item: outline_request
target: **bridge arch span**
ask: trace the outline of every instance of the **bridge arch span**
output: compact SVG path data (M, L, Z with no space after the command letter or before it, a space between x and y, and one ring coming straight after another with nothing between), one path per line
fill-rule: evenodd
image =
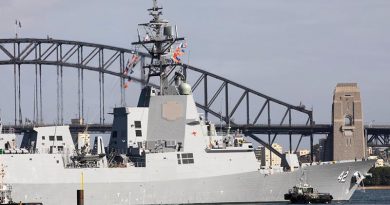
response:
M85 70L89 70L120 77L123 81L128 77L123 74L123 68L128 57L136 52L134 50L100 44L75 41L51 39L24 38L22 39L0 39L0 65L13 65L16 67L24 64L39 65L50 65L64 67L70 67ZM203 98L202 102L198 101L197 106L206 112L227 122L232 119L239 106L245 105L244 98L246 98L247 119L243 123L255 125L263 115L267 115L267 119L271 117L271 111L270 104L274 104L283 108L286 110L278 124L283 124L292 121L291 112L294 111L308 116L309 121L312 122L312 111L302 106L297 106L281 101L232 81L220 76L190 65L183 64L184 72L186 73L190 72L198 74L198 78L194 79L193 91L199 93L198 85L202 84L203 88L202 94ZM212 109L212 105L220 95L225 95L224 114L219 111ZM229 101L229 88L241 90L242 94L238 100L232 104ZM250 108L249 96L253 95L264 100L258 108L254 110ZM215 93L208 93L207 90L210 80L221 86L219 86ZM140 52L136 53L141 56L143 63L150 55ZM132 80L140 83L144 83L143 78L132 77ZM275 122L275 120L268 119L267 123ZM254 111L256 115L250 116ZM99 63L93 63L96 59Z
M188 80L192 82L194 95L197 96L196 105L205 112L206 118L210 115L217 119L221 119L224 123L244 127L260 125L264 127L275 125L282 126L284 130L296 124L310 125L314 124L312 112L301 105L293 105L264 94L218 75L190 65L182 64L183 71ZM111 75L120 78L121 84L129 77L123 74L126 61L137 51L129 49L93 43L75 41L52 39L24 38L20 39L0 39L0 65L13 65L15 72L20 74L20 65L35 65L37 70L41 71L41 65L48 65L55 66L62 72L63 67L79 69L79 81L83 79L83 70L99 72L99 78L103 78L103 83L100 81L100 124L104 124L105 107L104 98L104 75ZM15 77L15 124L22 124L20 109L20 100L17 99L19 83ZM63 115L63 96L57 97L57 116ZM79 97L79 117L84 118L83 91ZM149 55L141 52L136 52L141 58L140 68L145 69L144 64ZM41 114L34 115L35 121L42 123L42 99L39 107ZM130 77L134 82L145 83L146 76ZM268 145L273 143L278 133L274 134L271 141L271 130L268 134ZM224 106L218 107L216 102L220 98ZM121 103L125 92L121 85ZM63 119L58 116L57 123L63 123ZM79 82L79 89L83 90L83 82ZM63 84L58 85L62 91ZM262 140L258 141L268 147ZM238 116L240 112L245 114ZM291 131L289 131L291 142ZM151 84L157 88L156 84Z
M187 78L192 82L194 95L198 96L196 99L197 106L205 112L206 118L210 115L215 118L220 119L226 123L237 124L248 126L260 125L269 126L276 124L282 126L291 126L294 124L302 124L309 125L314 123L311 109L307 110L303 105L293 105L264 94L218 75L190 65L182 64L183 71ZM24 64L36 65L36 69L40 70L42 65L48 65L55 66L61 70L65 67L77 68L82 76L84 70L99 72L101 76L108 75L116 76L121 79L121 84L125 82L128 77L122 73L126 62L136 51L134 50L100 44L75 41L51 39L24 38L22 39L0 39L0 65L13 65L16 72L20 72L20 66ZM15 81L15 124L22 123L20 113L18 117L17 93L16 87L20 87ZM104 125L104 89L99 89L103 98L100 103L100 123ZM141 58L140 68L144 70L144 63L150 55L140 52L136 52ZM79 116L83 119L83 96L79 96ZM145 75L138 77L131 77L132 80L141 83L145 83ZM216 102L220 98L224 106L218 107ZM121 98L123 98L125 91L121 85ZM56 112L64 112L59 107ZM238 116L238 112L245 113L244 115ZM209 91L211 87L215 88L213 92ZM82 91L83 82L80 83ZM59 101L64 100L60 96ZM58 119L60 124L63 120ZM155 83L151 85L158 87ZM58 103L61 108L61 101ZM62 90L63 85L59 85ZM276 136L274 135L272 143ZM40 118L38 114L36 118Z

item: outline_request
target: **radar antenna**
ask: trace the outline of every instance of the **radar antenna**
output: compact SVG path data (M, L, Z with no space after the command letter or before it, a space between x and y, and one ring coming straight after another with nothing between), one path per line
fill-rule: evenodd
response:
M146 84L149 84L151 77L158 76L160 81L160 95L164 95L168 94L169 81L168 77L172 72L173 74L179 65L181 67L180 59L174 58L173 54L184 44L180 44L174 51L173 46L186 39L178 36L177 27L173 28L171 24L168 21L161 18L163 8L157 5L157 0L153 0L153 8L148 9L149 13L153 18L147 23L139 24L138 35L138 41L131 44L134 45L140 45L150 54L151 58L150 63L144 66L145 72L147 75ZM181 73L182 69L180 69Z

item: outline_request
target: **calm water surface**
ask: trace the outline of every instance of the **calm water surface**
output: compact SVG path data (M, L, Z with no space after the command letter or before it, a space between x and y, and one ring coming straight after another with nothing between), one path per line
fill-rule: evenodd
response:
M390 204L390 189L386 190L356 190L354 194L349 202L337 203L338 202L331 203L334 204ZM275 204L277 203L265 203L268 205L277 205ZM283 204L288 204L287 202ZM276 204L281 204L280 202Z
M349 204L390 204L390 191L389 189L387 190L356 190L350 201Z

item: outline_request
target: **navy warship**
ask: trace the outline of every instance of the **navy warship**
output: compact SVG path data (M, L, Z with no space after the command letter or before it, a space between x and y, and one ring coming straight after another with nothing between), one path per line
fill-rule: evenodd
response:
M335 201L348 201L374 162L363 160L339 161L308 164L299 164L296 155L289 153L289 170L282 167L262 167L255 155L252 143L245 141L245 137L239 132L218 133L214 124L203 119L198 112L191 90L191 85L187 83L181 67L180 57L186 45L183 38L178 37L177 29L161 17L161 9L154 0L153 7L148 10L152 18L148 23L142 24L138 34L138 41L132 44L145 49L151 55L151 61L146 67L149 73L146 86L143 88L136 107L118 107L113 110L113 126L108 146L104 146L103 137L96 137L91 144L91 138L88 132L79 133L73 140L68 126L35 127L33 131L24 135L20 147L16 145L16 134L0 134L0 162L4 167L4 183L12 186L12 198L16 201L38 201L46 205L63 205L76 204L76 192L80 186L80 175L84 175L84 199L86 204L102 205L131 204L187 204L284 202L284 194L301 180L303 172L311 185L331 194ZM135 56L124 71L129 74L138 57ZM150 81L150 77L157 77L160 85L154 87ZM171 74L175 74L172 81L167 78Z

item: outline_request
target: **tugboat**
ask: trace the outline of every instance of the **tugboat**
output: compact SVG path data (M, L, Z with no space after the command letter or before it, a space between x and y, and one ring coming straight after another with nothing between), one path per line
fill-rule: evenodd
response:
M320 193L309 185L305 183L306 184L300 184L293 187L293 189L290 189L288 193L284 195L284 199L287 200L291 200L289 201L293 204L297 204L320 203L331 203L331 202L333 198L329 193Z
M0 205L42 205L42 203L25 203L21 202L17 203L12 201L11 192L12 194L12 186L8 184L3 183L3 179L5 175L4 168L3 164L2 166L1 164L0 175L0 180L1 178L0 185Z

